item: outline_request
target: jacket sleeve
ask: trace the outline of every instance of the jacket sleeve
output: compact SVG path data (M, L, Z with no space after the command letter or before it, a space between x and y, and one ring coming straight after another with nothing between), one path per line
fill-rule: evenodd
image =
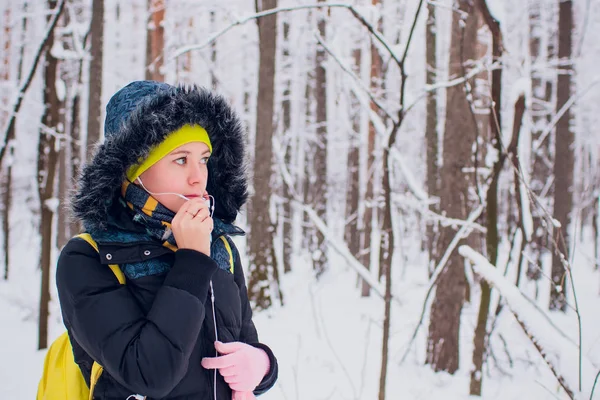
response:
M239 253L233 244L230 239L230 243L233 247L236 255L234 269L234 278L239 288L242 310L242 327L240 337L240 341L261 349L265 351L269 357L270 365L269 370L261 382L254 391L254 395L259 395L264 393L273 387L278 377L278 365L276 357L270 348L266 345L259 342L256 328L252 320L252 310L249 302L246 284Z
M183 249L175 252L175 261L146 316L125 284L121 286L108 266L101 264L97 252L82 239L74 238L66 245L59 258L56 275L57 287L64 320L73 337L90 356L101 365L118 382L133 392L156 398L163 398L179 383L187 371L189 359L199 334L205 314L203 303L207 295L210 279L218 267L212 259L199 252Z

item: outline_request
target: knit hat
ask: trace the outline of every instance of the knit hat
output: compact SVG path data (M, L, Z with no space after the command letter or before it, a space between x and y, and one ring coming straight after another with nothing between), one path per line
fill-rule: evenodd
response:
M197 139L207 144L213 150L208 162L208 175L207 190L215 199L214 215L227 223L233 222L248 196L247 181L247 162L245 150L245 133L240 120L224 98L204 88L196 86L172 86L165 83L150 81L134 81L113 95L106 107L105 140L97 146L93 159L84 168L79 179L78 190L70 203L74 216L82 221L86 229L104 229L111 218L110 213L111 207L120 194L121 184L129 177L134 177L150 167L149 163L155 162L170 152L171 140L175 140L176 147Z

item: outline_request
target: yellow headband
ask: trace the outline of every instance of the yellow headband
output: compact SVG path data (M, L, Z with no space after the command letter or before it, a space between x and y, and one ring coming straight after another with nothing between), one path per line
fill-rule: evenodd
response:
M193 125L186 124L179 129L169 134L162 142L151 149L146 159L130 167L126 173L128 180L132 182L140 176L144 172L168 154L177 148L185 144L192 142L200 142L205 143L208 147L210 152L212 152L212 147L209 136L205 129L197 125Z

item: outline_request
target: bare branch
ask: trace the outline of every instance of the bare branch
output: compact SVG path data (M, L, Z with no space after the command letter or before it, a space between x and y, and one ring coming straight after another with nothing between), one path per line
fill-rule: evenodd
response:
M293 205L307 214L314 224L316 228L320 230L333 249L335 250L347 260L350 266L354 268L358 273L381 298L385 300L385 291L382 286L366 267L359 262L350 252L348 248L344 245L332 240L333 235L330 233L328 228L324 221L318 216L316 212L302 201L302 197L298 195L295 189L293 180L285 165L278 140L274 138L273 143L275 149L274 153L276 156L278 166L285 185L287 185L293 200ZM391 297L400 305L402 305L400 297L395 295Z
M398 65L402 65L401 61L392 49L392 47L378 30L377 30L369 23L365 17L361 15L355 7L349 4L341 3L317 3L319 4L304 5L298 6L280 7L253 14L245 17L240 18L218 32L209 37L206 41L200 44L181 47L175 51L168 61L173 61L180 56L190 51L199 50L211 44L217 39L235 27L246 23L255 19L282 12L288 12L306 9L335 8L343 8L349 10L355 18L359 20L386 50Z
M388 118L393 121L395 120L391 115L385 108L377 99L371 92L369 88L365 86L361 79L357 77L355 73L339 59L339 58L324 42L322 37L315 31L314 36L318 42L327 52L338 64L342 69L345 72L349 75L360 89L366 93L369 98L386 116Z
M415 14L409 35L402 58L400 63L400 67L403 68L406 58L408 54L409 48L415 29L421 9L423 4L423 0L420 0L417 10Z
M551 133L555 126L565 113L579 100L597 84L600 82L600 77L596 77L592 82L590 82L584 90L572 96L554 116L548 125L540 135L539 139L531 153L536 153L539 149L549 134Z
M59 18L63 11L66 1L67 0L61 0L53 12L53 17L49 24L43 39L37 51L28 75L18 91L17 98L4 134L3 140L0 144L0 165L2 165L2 161L5 154L8 142L12 139L9 135L15 123L16 117L20 110L25 94L29 87L32 81L39 62L47 46L49 40L54 31Z

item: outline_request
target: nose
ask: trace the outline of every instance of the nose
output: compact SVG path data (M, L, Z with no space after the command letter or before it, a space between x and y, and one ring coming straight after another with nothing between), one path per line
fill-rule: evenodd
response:
M188 183L191 185L199 184L206 180L206 173L207 175L206 167L198 164L191 163L188 172Z

